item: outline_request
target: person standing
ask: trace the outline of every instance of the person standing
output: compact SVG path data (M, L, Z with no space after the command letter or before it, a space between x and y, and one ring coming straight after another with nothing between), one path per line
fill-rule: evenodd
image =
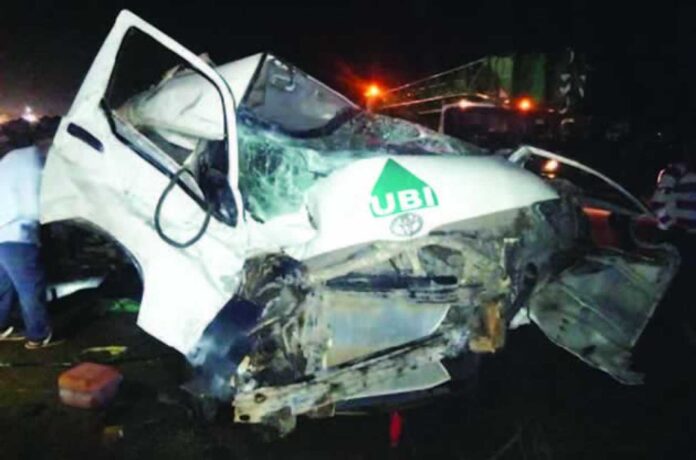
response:
M53 340L53 332L48 319L46 304L46 282L44 270L40 257L39 222L39 196L42 172L45 156L34 143L32 126L23 121L16 121L5 127L5 132L13 148L0 159L0 341L25 340L25 349L39 349L58 343ZM18 299L24 326L24 334L20 334L9 322L11 309Z
M696 239L696 142L692 141L682 142L682 161L670 164L659 173L657 187L650 204L657 217L659 228L663 230L672 230L682 234L682 238L688 235Z
M671 285L668 295L670 299L669 303L676 306L671 311L670 322L673 327L681 328L691 346L696 346L696 307L693 294L693 285L696 272L696 141L691 138L681 142L681 161L670 164L659 173L657 187L649 204L657 217L659 228L664 231L663 239L673 244L678 248L681 258L680 268Z

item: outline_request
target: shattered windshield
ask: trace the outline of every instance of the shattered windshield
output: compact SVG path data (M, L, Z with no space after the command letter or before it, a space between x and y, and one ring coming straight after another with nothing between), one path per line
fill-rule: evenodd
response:
M247 210L257 219L264 221L280 215L299 211L302 207L307 190L319 180L350 163L362 159L386 155L484 155L488 153L475 146L406 121L363 112L358 112L327 135L312 137L294 136L270 127L265 120L261 120L251 111L243 109L238 114L238 127L240 162L240 173L239 184Z
M239 186L246 209L257 219L262 221L301 210L307 190L319 180L349 163L365 158L387 155L482 155L488 153L472 145L407 121L366 112L338 93L293 67L267 54L261 61L237 112L237 126L239 161ZM156 84L116 105L123 117L181 165L201 145L218 145L224 137L223 109L217 92L204 78L196 73L173 68ZM218 161L221 152L215 151Z

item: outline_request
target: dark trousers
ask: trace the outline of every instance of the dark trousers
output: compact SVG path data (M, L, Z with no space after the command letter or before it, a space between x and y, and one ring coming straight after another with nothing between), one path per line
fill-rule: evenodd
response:
M677 321L686 321L696 326L696 298L694 295L695 291L696 273L696 234L677 233L670 241L678 247L681 258L681 263L679 271L672 283L672 294L675 299L678 306L679 317Z
M11 308L18 298L25 327L25 334L28 340L38 341L47 337L50 332L46 308L46 283L44 271L39 255L39 249L37 245L25 243L0 243L0 331L7 327Z

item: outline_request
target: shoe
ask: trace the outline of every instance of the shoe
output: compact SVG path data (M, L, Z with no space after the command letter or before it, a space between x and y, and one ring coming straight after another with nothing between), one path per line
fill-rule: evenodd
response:
M15 332L14 326L10 326L3 331L0 331L0 341L21 341L25 340L25 336L19 332Z
M53 335L51 331L47 337L39 341L35 341L27 340L24 347L28 350L34 350L52 347L58 345L62 344L64 342L61 340L57 340L53 339Z

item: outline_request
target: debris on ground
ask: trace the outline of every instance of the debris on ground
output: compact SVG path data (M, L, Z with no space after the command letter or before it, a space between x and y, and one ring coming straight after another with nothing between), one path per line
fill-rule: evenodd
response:
M130 299L118 299L113 301L111 305L108 309L109 312L116 313L138 313L140 309L140 304Z
M118 387L122 380L122 376L114 367L91 363L83 363L61 374L58 379L60 399L64 404L75 407L89 409L101 408L110 403L117 393Z
M109 358L114 358L120 356L128 350L128 346L116 345L111 345L109 346L99 346L87 348L81 351L81 355L96 354L108 354Z
M124 434L123 426L119 425L108 426L104 427L102 434L102 439L105 444L113 443L123 438Z

